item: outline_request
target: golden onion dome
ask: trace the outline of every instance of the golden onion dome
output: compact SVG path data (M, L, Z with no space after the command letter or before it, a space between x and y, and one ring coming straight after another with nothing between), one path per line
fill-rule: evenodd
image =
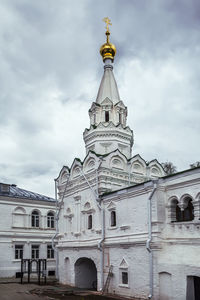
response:
M100 49L100 53L103 59L104 62L105 60L106 59L112 59L110 60L114 61L114 58L116 54L116 48L114 44L110 43L109 39L110 33L108 26L109 25L113 25L109 22L111 21L107 18L104 18L103 21L106 22L106 28L107 30L105 34L106 34L107 38L107 39L106 43L102 45Z

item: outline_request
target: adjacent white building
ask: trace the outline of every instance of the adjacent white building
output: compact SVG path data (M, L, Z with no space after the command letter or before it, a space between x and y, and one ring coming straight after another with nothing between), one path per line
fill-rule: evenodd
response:
M116 50L109 40L110 31L106 30L107 42L102 46L100 51L104 62L104 72L96 100L89 109L90 127L83 132L86 149L86 156L84 160L75 159L71 167L63 167L57 179L57 186L60 200L58 245L59 261L59 281L63 283L85 288L95 288L126 297L136 297L144 299L162 299L191 300L200 299L200 260L198 255L200 242L200 168L191 169L172 175L166 176L162 167L156 159L148 163L137 154L132 157L133 133L126 123L127 115L127 109L120 97L113 73L113 61Z
M54 251L52 247L52 238L55 233L55 199L25 190L11 184L0 183L0 210L1 214L0 223L0 277L19 277L21 269L21 258L25 258L29 259L34 258L42 258L47 259L47 276L55 275L55 262Z

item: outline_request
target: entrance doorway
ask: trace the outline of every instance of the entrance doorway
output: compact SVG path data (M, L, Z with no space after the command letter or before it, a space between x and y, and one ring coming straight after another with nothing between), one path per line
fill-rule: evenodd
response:
M194 276L187 276L187 295L186 299L189 300L200 300L200 277Z
M81 288L97 290L97 270L95 264L91 259L83 257L78 259L75 264L75 286Z

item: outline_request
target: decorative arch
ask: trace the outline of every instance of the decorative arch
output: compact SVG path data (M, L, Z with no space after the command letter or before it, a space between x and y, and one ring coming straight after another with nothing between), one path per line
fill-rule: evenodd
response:
M121 170L125 170L125 161L118 155L114 156L113 156L110 161L110 167L113 168Z
M25 208L24 208L20 206L19 206L14 209L14 213L19 214L25 214L26 212Z
M25 208L24 208L20 206L19 206L15 208L12 214L13 218L13 227L25 227L26 223L26 212Z
M138 160L137 160L133 162L131 166L131 173L135 173L144 174L145 172L145 168L144 164L143 164Z
M153 160L148 164L150 171L150 176L153 177L160 177L165 175L165 173L161 164L155 159Z
M69 177L69 168L67 166L63 166L61 170L57 179L56 180L59 184L63 184L63 183L67 182L67 181Z
M182 221L190 221L194 220L194 209L193 200L192 196L188 194L183 194L185 195L182 195L180 199L182 211Z
M75 178L81 175L82 171L82 162L79 160L81 159L75 158L72 164L71 169L71 178Z
M85 165L85 171L89 171L94 169L95 167L95 159L92 158L88 159L88 160Z
M177 197L175 196L173 196L169 198L168 202L169 218L170 222L180 222L181 220L181 210L179 206L179 202Z
M62 174L60 179L61 183L65 183L67 180L69 176L69 172L68 174L65 170Z
M81 170L80 166L74 166L74 168L72 170L72 177L75 177L80 176Z
M91 208L91 204L88 202L87 201L84 205L84 209L87 210L89 210Z

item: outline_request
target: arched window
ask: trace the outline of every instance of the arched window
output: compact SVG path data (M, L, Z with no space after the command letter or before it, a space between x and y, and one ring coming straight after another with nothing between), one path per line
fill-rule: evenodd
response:
M192 199L188 197L186 200L188 201L187 207L184 209L183 214L183 221L192 221L194 218L194 208L192 203Z
M181 222L182 220L182 213L180 207L178 206L178 202L177 200L176 207L176 222Z
M50 228L55 228L55 217L53 212L49 212L47 215L47 227Z
M105 111L105 122L109 122L109 111Z
M116 211L114 210L112 211L111 212L111 226L116 226Z
M92 215L89 215L88 218L88 229L92 229Z
M31 219L31 223L32 227L39 227L39 212L35 210L32 212Z

